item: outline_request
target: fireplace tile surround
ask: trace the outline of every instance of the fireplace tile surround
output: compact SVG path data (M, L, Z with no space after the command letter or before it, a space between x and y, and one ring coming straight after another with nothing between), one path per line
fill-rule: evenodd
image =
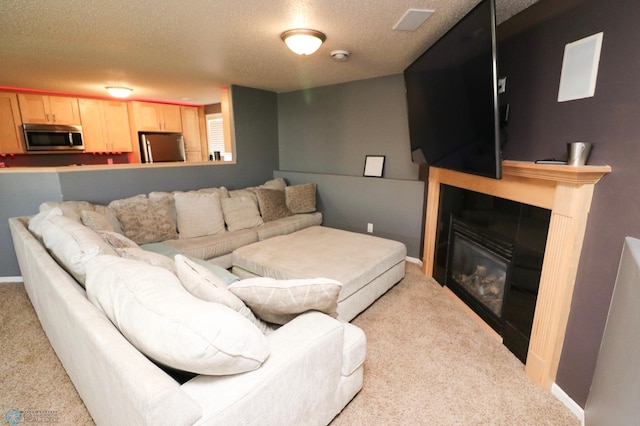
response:
M497 180L435 167L429 167L428 190L425 223L423 273L428 276L434 276L437 228L441 185L447 185L551 210L547 241L525 370L530 379L543 388L550 389L555 380L570 308L578 265L592 197L595 185L603 176L611 171L610 166L586 166L544 165L526 162L504 160L503 165L503 179Z

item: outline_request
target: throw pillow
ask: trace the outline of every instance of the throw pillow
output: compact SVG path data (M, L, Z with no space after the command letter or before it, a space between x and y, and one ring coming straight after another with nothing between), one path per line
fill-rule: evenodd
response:
M309 183L300 185L288 186L285 189L285 195L287 208L294 214L303 213L310 213L316 210L316 183Z
M197 192L206 193L217 193L221 200L222 199L227 198L229 197L229 193L226 187L223 186L218 188L214 187L208 188L202 188L198 190L197 191Z
M233 231L250 228L261 225L264 223L257 206L255 202L249 197L239 196L241 197L225 198L221 199L221 204L225 222L229 231Z
M264 322L256 318L252 311L236 296L228 290L226 283L206 268L190 260L182 255L175 255L175 263L178 277L185 288L192 294L200 299L225 305L242 315L254 324L264 333L271 331L271 328Z
M163 269L132 260L111 256L98 256L87 264L87 298L101 309L133 346L158 363L180 370L207 375L230 375L257 369L268 357L269 349L265 336L244 317L226 306L201 300L188 293L183 287L176 276Z
M271 180L270 180L261 185L260 188L271 189L275 189L279 190L284 191L286 186L286 183L283 178L276 178Z
M54 216L63 216L63 211L59 207L55 207L48 210L43 210L29 219L28 228L38 239L42 240L42 233L45 225L50 218Z
M103 205L96 204L94 207L94 211L103 215L110 224L113 229L113 231L121 234L123 233L115 211L111 208L107 206Z
M47 201L40 204L39 209L40 212L54 208L58 207L62 210L64 215L72 218L80 222L80 215L82 210L93 210L94 206L90 203L86 201Z
M220 198L217 193L210 193L189 191L191 192L174 193L179 235L181 239L198 237L202 236L213 235L225 232L225 224L220 201Z
M264 222L272 221L278 219L292 215L292 214L288 209L286 205L285 192L277 189L272 189L258 188L256 192L261 215Z
M172 212L170 208L170 201L167 197L153 198L149 198L144 194L124 199L112 201L108 206L114 209L116 213L124 234L126 236L138 244L142 244L173 239L178 237L172 217Z
M114 249L110 246L95 232L73 219L65 216L52 216L43 224L42 233L42 239L45 246L51 254L65 270L71 274L84 287L86 270L85 264L87 260L101 254L117 255Z
M175 275L177 275L177 273L174 260L160 254L144 250L138 247L132 247L128 248L115 249L119 256L128 259L144 262L150 265L161 267L171 272Z
M323 278L307 279L278 280L271 278L260 277L241 280L230 285L229 290L247 304L258 317L265 321L276 324L284 324L305 311L316 310L327 314L336 317L337 301L342 285L339 281Z
M124 248L137 248L138 246L137 244L125 236L116 232L106 231L98 231L98 235L106 242L115 249Z
M100 231L115 231L113 227L107 218L102 214L95 211L89 210L82 210L80 216L81 220L84 225L97 232Z

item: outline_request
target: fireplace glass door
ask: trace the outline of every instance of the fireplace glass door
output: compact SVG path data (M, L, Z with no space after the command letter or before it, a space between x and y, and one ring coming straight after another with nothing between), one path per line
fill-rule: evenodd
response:
M447 286L462 299L495 329L500 332L502 328L502 309L513 250L513 246L507 242L503 243L495 239L476 232L471 228L454 219L452 226L448 271Z

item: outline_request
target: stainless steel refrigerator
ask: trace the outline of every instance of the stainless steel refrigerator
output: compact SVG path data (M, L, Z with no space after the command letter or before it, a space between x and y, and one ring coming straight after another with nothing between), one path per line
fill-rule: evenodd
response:
M140 133L140 147L141 161L144 163L167 162L182 162L186 161L183 135L179 133Z

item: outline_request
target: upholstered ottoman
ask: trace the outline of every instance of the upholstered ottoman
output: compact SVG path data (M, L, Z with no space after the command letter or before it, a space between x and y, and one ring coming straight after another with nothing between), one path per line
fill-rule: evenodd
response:
M238 248L232 253L233 273L242 278L262 276L280 279L309 278L325 277L340 281L343 285L338 302L338 318L347 321L351 320L404 277L405 269L406 246L399 242L368 235L319 226L314 226L286 235L279 236Z

